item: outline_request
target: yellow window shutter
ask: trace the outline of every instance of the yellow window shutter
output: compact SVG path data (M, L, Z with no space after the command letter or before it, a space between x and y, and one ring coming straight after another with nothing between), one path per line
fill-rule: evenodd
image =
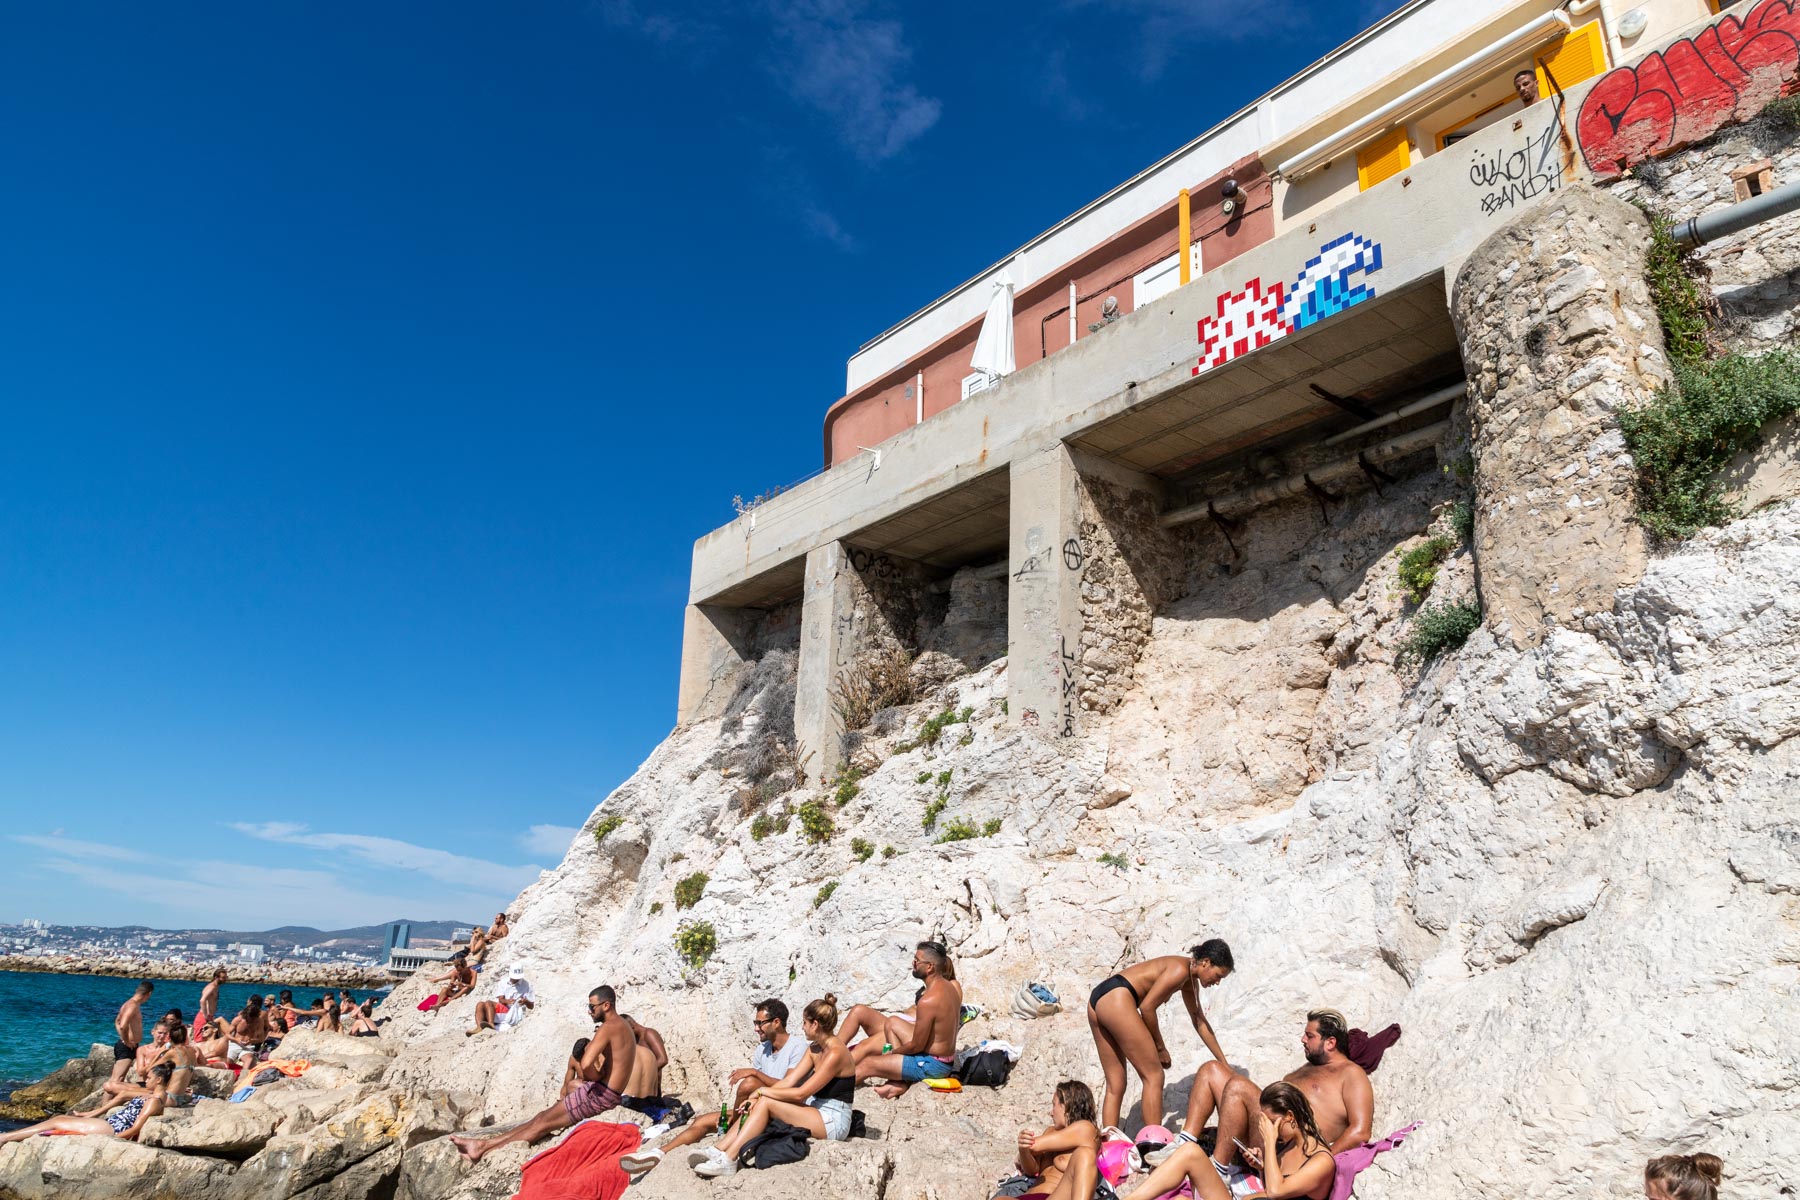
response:
M1536 69L1541 97L1548 98L1554 94L1545 71L1554 76L1557 85L1565 91L1583 81L1601 74L1607 70L1605 41L1599 21L1595 20L1576 28L1536 56Z
M1390 131L1358 151L1357 160L1360 189L1366 190L1385 179L1406 170L1411 165L1411 153L1406 129L1403 125Z

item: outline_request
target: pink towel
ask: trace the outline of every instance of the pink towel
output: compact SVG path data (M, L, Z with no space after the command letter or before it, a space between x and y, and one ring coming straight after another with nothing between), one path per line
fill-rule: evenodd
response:
M440 1000L439 994L432 994L416 1006L419 1011L430 1011L438 1005Z
M1336 1175L1328 1200L1349 1200L1353 1192L1355 1176L1370 1165L1379 1154L1396 1147L1409 1135L1421 1126L1424 1122L1415 1122L1378 1141L1370 1142L1335 1155Z

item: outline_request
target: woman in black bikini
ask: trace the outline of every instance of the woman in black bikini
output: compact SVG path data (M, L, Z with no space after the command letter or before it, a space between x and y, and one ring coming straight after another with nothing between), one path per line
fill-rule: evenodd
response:
M1253 1139L1259 1146L1244 1147L1243 1156L1263 1177L1263 1190L1249 1194L1276 1200L1327 1200L1336 1175L1335 1159L1318 1131L1309 1102L1298 1088L1283 1081L1267 1086L1260 1095L1260 1130ZM1149 1196L1159 1196L1179 1188L1184 1179L1191 1182L1197 1200L1232 1200L1232 1195L1209 1155L1199 1145L1185 1141L1145 1178L1138 1190Z
M1161 956L1134 965L1100 983L1090 995L1087 1018L1100 1056L1105 1080L1101 1127L1117 1126L1127 1083L1125 1068L1128 1062L1144 1081L1141 1111L1143 1125L1161 1125L1163 1115L1162 1093L1165 1069L1172 1063L1157 1020L1157 1009L1179 991L1195 1029L1210 1052L1221 1062L1227 1061L1199 1004L1199 988L1214 986L1232 972L1234 962L1228 945L1220 939L1211 939L1192 949L1191 956Z

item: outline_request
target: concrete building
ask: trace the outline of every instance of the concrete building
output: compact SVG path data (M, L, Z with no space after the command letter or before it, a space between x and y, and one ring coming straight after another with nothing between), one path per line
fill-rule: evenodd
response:
M798 646L796 735L807 774L827 780L842 763L846 693L882 646L912 651L932 594L982 581L1004 596L1010 720L1052 737L1079 737L1088 678L1108 636L1083 616L1088 539L1113 535L1092 494L1103 487L1154 513L1169 557L1182 554L1181 527L1200 521L1230 533L1234 517L1277 496L1313 493L1324 515L1343 488L1380 486L1386 465L1430 450L1466 377L1447 297L1459 263L1489 233L1564 186L1613 176L1633 162L1695 139L1774 97L1795 71L1780 53L1758 60L1745 42L1681 38L1722 20L1780 30L1761 45L1792 48L1794 19L1783 0L1735 4L1723 19L1708 0L1651 0L1627 11L1614 0L1417 0L860 348L849 360L845 394L824 417L824 470L696 541L685 629L678 721L719 716L746 664L774 645ZM969 368L984 316L1002 278L1011 284L1014 373L993 377ZM1637 62L1686 95L1661 109L1638 103Z
M387 970L397 977L405 978L421 969L448 961L453 952L449 950L430 950L397 948L389 952L386 961Z

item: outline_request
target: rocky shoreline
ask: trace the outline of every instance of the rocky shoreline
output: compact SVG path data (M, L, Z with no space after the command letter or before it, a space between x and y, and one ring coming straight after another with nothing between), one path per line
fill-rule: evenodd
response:
M52 974L77 974L163 980L208 981L219 966L225 966L228 982L303 986L327 986L363 989L388 987L397 981L385 968L334 964L272 963L175 963L118 956L61 956L53 957L0 955L0 971Z

